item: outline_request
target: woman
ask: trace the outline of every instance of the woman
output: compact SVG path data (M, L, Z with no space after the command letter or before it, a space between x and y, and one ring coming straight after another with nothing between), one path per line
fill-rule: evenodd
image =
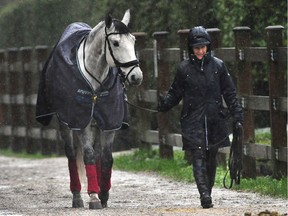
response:
M212 188L214 184L216 171L216 156L219 147L230 146L228 128L226 124L226 120L228 114L222 103L223 98L233 118L233 126L239 124L243 125L243 110L236 97L236 89L231 77L223 61L211 55L211 51L210 47L211 41L209 35L204 27L200 26L196 26L189 31L188 38L188 47L189 59L182 61L178 67L174 80L166 96L159 102L158 111L165 112L173 107L183 100L183 106L181 114L181 125L183 145L183 151L189 151L188 155L192 155L192 161L193 173L200 196L201 204L203 208L209 208L213 207L211 196Z

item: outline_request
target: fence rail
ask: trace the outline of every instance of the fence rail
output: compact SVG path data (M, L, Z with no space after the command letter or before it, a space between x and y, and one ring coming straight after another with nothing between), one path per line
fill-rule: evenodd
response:
M286 84L287 78L287 47L283 47L283 26L270 26L265 29L267 45L266 47L251 47L251 30L247 27L237 27L233 29L235 40L235 47L221 47L221 31L215 28L207 29L212 39L212 54L228 63L232 63L235 67L234 75L237 79L238 97L245 111L244 118L244 145L243 149L244 159L244 177L255 177L256 171L256 159L272 160L273 166L273 177L278 178L287 174L287 88ZM62 143L54 120L51 126L43 128L35 120L35 108L39 76L50 50L49 46L38 46L34 48L30 47L12 48L0 51L0 149L10 148L14 151L26 151L30 153L41 152L42 154L63 153ZM144 80L137 93L137 105L142 106L156 107L159 94L165 94L170 85L170 77L174 75L170 64L177 64L187 56L186 41L188 29L178 30L179 38L179 47L169 48L167 42L168 32L154 32L153 37L153 44L147 44L148 38L146 33L140 32L135 32L136 42L136 53L141 63L141 67L144 73ZM141 147L148 147L152 144L159 144L161 157L173 158L173 146L182 146L182 139L180 134L174 132L170 124L170 115L161 113L157 114L157 129L151 127L152 114L138 110L136 114L138 119L137 129L141 143ZM265 111L270 113L270 124L272 137L271 146L255 144L254 111ZM269 96L253 95L252 68L251 64L258 62L268 65L267 75L269 82ZM220 152L227 154L230 148L223 148ZM154 87L151 89L151 79L156 80Z

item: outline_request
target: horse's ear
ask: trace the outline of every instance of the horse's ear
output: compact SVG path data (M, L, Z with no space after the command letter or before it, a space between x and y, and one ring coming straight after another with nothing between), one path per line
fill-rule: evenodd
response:
M110 28L112 23L112 18L110 14L111 13L108 13L105 18L105 24L107 28Z
M130 21L130 9L129 9L127 10L126 11L123 17L122 22L123 23L124 23L127 27Z

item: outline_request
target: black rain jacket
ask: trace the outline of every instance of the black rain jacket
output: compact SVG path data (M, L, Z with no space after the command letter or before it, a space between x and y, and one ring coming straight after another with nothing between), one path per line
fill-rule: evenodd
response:
M183 146L183 150L205 149L209 149L213 147L220 147L229 146L230 144L228 129L226 121L230 111L234 121L237 121L243 123L243 110L236 97L236 89L231 77L223 61L207 53L204 58L200 61L193 57L189 59L182 61L179 66L173 82L164 100L164 102L169 109L176 105L183 99L183 106L181 114L181 123ZM222 98L223 97L227 105L228 109L224 108Z

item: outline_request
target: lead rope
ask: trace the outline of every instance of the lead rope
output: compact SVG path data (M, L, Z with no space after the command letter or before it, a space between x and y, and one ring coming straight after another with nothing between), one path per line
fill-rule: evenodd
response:
M232 166L234 155L232 152L233 151L230 151L229 162L228 160L229 167L223 179L223 184L226 189L230 189L232 188L234 181L236 185L239 185L240 183L240 171L242 171L238 169L234 171L232 167L232 171L230 167ZM228 176L228 172L230 175L230 183L228 187L227 187L226 183L226 179ZM235 172L235 176L233 177L231 176L231 172Z
M234 181L236 185L239 185L240 183L240 176L242 168L242 154L243 130L242 126L238 128L237 127L238 132L233 130L233 139L232 144L230 150L229 158L228 163L228 169L223 179L223 184L226 189L231 189L233 185ZM228 175L228 172L230 175L230 184L228 188L226 184L226 179Z
M158 111L156 110L147 108L141 107L137 105L130 103L127 98L123 99L125 100L128 105L129 103L129 105L142 110L154 113L158 113Z
M223 179L223 184L226 189L231 189L233 185L234 179L232 178L231 177L230 171L231 173L230 166L232 158L232 151L230 151L228 163L228 169ZM230 183L228 187L226 184L226 180L228 176L228 172L230 175Z

